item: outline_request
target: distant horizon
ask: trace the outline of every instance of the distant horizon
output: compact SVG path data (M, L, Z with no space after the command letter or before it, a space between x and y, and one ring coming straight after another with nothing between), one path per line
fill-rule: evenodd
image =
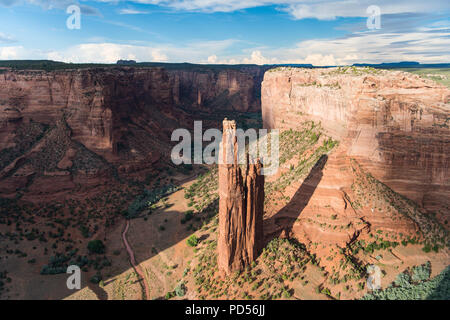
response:
M265 67L276 66L315 68L347 67L353 67L351 66L360 67L371 66L375 67L379 66L394 67L426 67L433 66L446 68L450 68L450 62L422 63L415 61L404 61L390 62L374 63L358 62L346 65L321 65L305 64L291 63L269 64L259 64L249 63L229 64L199 63L184 61L186 62L168 62L146 61L140 61L120 59L114 63L79 62L77 63L43 59L25 59L3 60L0 59L0 68L8 67L1 64L12 64L16 62L45 63L50 63L74 65L97 65L114 66L131 67L134 65L156 64L154 65L183 65L216 66L254 66ZM118 63L122 60L123 64Z

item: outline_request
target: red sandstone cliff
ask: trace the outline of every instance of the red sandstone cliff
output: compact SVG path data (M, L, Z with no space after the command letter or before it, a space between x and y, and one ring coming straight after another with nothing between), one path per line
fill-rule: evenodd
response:
M235 68L209 68L206 66L202 69L186 70L180 69L168 70L173 95L174 103L192 111L212 112L223 111L258 112L261 110L260 95L261 84L266 67L250 66Z
M345 251L358 241L373 242L382 234L382 239L390 241L408 241L408 237L443 248L448 244L447 232L443 228L448 228L450 192L449 166L450 154L450 131L448 127L450 116L450 89L408 73L355 68L305 69L282 68L266 72L262 86L262 106L264 126L268 128L293 129L305 133L305 121L314 120L328 134L341 142L330 153L321 157L307 175L295 180L288 186L275 192L275 199L288 198L287 204L269 200L264 223L264 233L268 241L274 236L295 237L320 259L320 265L332 274L345 256L352 253ZM302 164L314 150L307 150L298 161ZM298 166L295 162L280 167L281 173L290 171L289 165ZM376 263L376 258L363 256L365 263ZM319 140L313 149L321 147L323 141ZM272 181L277 177L266 179Z
M328 134L341 141L341 147L347 156L354 158L377 178L396 191L406 196L425 208L435 210L450 208L450 90L429 80L425 80L408 73L396 71L375 70L363 68L298 69L288 68L266 71L262 89L262 107L264 126L268 128L295 128L299 120L306 118L321 122Z
M0 75L0 193L11 194L26 187L31 191L55 192L73 189L76 184L91 185L109 180L116 168L119 174L151 168L158 159L169 158L171 133L176 128L190 128L197 112L232 111L254 111L260 108L259 102L254 93L260 89L253 79L263 74L259 69L245 71L222 68L216 71L207 69L195 70L152 68L113 67L46 72L42 71L4 71Z

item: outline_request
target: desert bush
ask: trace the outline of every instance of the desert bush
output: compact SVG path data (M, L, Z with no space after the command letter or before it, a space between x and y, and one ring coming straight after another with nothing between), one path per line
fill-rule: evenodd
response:
M430 261L426 262L428 263L412 268L411 277L412 280L416 282L424 281L425 280L429 279L429 278L431 274L431 265Z
M97 272L95 275L90 278L90 282L95 284L99 284L102 280L102 276L101 276L100 272Z
M193 217L194 212L191 210L187 210L189 211L186 211L184 216L181 220L181 224L187 223L186 222L191 220Z
M409 274L407 273L400 273L396 278L394 282L395 284L396 285L400 287L408 287L410 284L411 278Z
M175 293L178 297L182 297L183 296L186 294L186 288L184 283L182 282L174 289Z
M198 245L199 241L196 235L191 235L187 240L187 244L192 247L196 247Z
M450 299L450 266L445 269L441 274L432 279L429 279L429 272L431 265L427 264L412 268L411 272L414 276L415 281L409 275L409 269L399 275L394 283L385 289L383 290L377 290L365 295L362 299L367 300L446 300ZM399 278L403 280L396 281Z
M90 253L99 254L101 254L105 252L105 247L102 241L100 240L93 240L88 243L88 249Z

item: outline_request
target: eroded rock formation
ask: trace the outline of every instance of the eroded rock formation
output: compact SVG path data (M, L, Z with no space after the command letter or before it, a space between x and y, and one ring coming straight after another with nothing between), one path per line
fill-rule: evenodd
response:
M244 173L238 163L238 145L236 137L236 122L225 119L223 123L223 137L221 147L222 151L221 156L223 160L219 165L219 224L218 257L219 270L226 274L243 269L256 259L263 245L264 186L264 177L261 173L262 164L258 159L255 163L251 163L248 158Z

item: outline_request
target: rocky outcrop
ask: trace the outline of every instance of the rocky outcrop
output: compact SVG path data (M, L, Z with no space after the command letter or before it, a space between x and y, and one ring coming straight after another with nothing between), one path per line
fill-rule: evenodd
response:
M355 159L376 178L401 194L411 199L424 208L431 210L450 209L450 129L450 90L430 80L426 80L406 72L380 70L353 67L349 68L310 69L280 68L266 72L262 87L262 107L264 126L268 128L295 128L303 119L310 119L321 123L329 135L340 141L344 154Z
M250 163L247 155L247 165L244 174L238 163L238 145L236 137L236 123L225 119L223 123L223 136L221 148L222 163L219 163L219 227L218 250L218 260L219 270L225 274L241 270L247 266L256 259L263 245L264 186L264 177L261 173L262 164L258 159L255 163Z

